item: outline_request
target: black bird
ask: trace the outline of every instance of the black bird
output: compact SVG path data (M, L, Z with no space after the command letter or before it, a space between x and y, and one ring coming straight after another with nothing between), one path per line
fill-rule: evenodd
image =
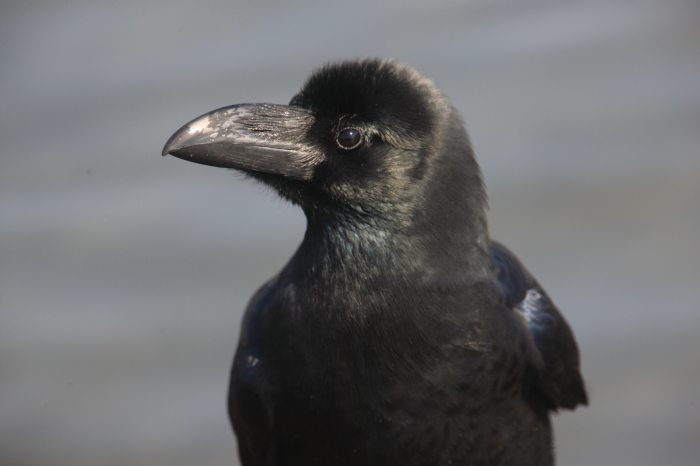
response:
M370 59L330 64L315 71L289 105L243 104L221 108L191 121L172 136L162 152L185 160L239 170L275 188L280 195L303 208L308 226L301 245L288 264L254 295L245 313L238 348L232 368L228 406L243 465L553 465L553 448L549 412L587 403L576 342L567 323L539 284L505 247L488 239L485 189L461 117L432 82L410 68L393 61Z

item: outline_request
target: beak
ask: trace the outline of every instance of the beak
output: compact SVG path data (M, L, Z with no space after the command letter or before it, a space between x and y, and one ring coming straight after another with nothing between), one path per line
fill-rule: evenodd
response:
M313 116L310 110L295 106L268 104L240 104L218 109L198 117L178 130L167 142L162 152L163 156L170 154L181 159L207 165L280 175L298 180L311 180L314 168L323 160L322 154L310 144L304 142L305 136L313 121Z

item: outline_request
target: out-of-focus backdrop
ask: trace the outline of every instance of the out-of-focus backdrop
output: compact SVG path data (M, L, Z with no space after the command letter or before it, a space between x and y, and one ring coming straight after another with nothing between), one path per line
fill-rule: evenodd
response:
M465 117L490 193L491 234L511 247L545 286L576 331L592 406L554 417L559 465L697 465L700 451L700 4L692 0L571 0L290 2L13 0L0 3L0 465L237 465L236 446L224 411L228 372L243 308L256 287L280 269L300 242L305 224L302 213L264 189L227 171L159 156L166 139L184 123L210 109L241 102L287 103L311 70L329 60L367 56L391 57L410 64L436 81Z

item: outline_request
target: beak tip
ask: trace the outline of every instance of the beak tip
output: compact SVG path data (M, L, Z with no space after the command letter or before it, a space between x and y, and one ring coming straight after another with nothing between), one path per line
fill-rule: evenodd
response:
M162 156L172 155L176 151L181 148L182 144L179 140L183 129L179 130L168 139L161 152Z

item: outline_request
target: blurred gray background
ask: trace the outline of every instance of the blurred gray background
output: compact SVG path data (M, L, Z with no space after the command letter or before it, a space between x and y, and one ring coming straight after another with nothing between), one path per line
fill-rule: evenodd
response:
M224 411L228 374L243 308L256 287L282 267L302 238L305 223L301 212L264 189L227 171L159 156L166 139L184 123L213 108L240 102L287 102L312 69L329 60L367 56L391 57L408 63L436 81L464 116L489 188L491 234L511 247L552 295L577 333L592 406L554 417L559 465L697 465L700 461L700 56L700 2L675 0L445 1L327 2L133 1L124 2L4 0L0 5L0 465L237 465L236 446Z

